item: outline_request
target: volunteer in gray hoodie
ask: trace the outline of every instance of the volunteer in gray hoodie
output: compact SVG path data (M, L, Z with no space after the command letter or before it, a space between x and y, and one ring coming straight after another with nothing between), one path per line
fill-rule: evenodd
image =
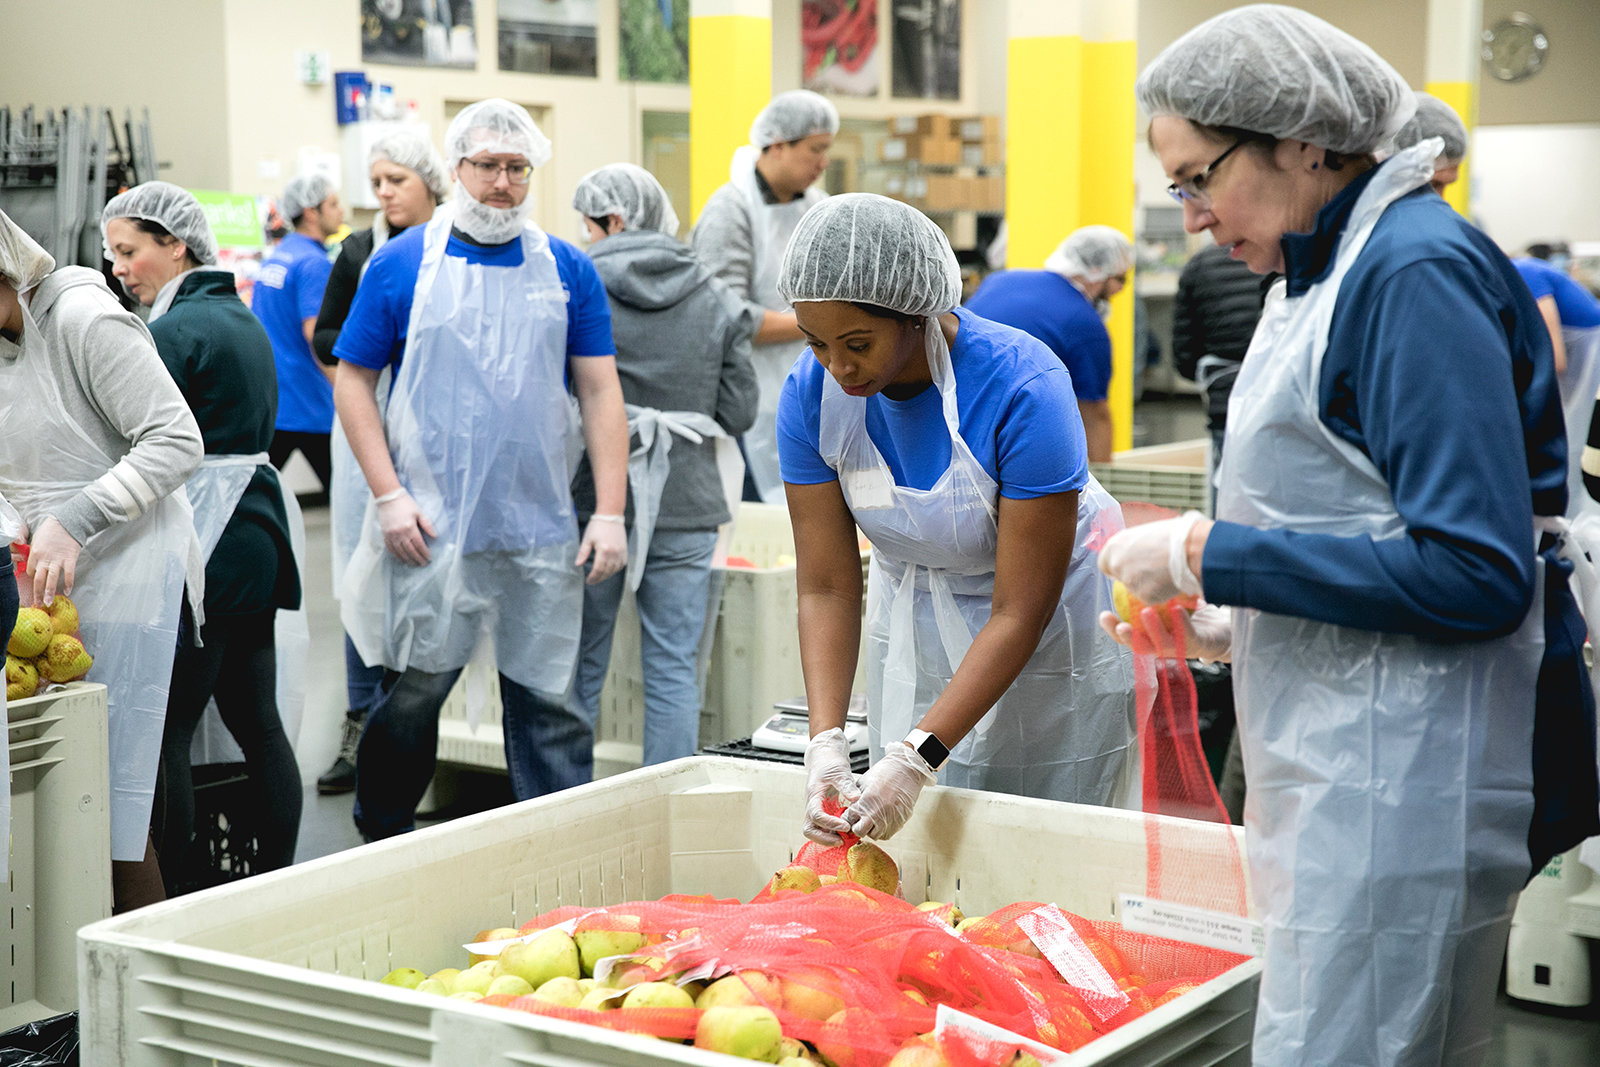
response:
M591 722L595 721L625 581L635 591L639 616L645 702L644 765L692 755L698 747L697 652L712 604L712 561L719 525L730 520L738 499L743 467L734 439L753 425L760 392L749 354L759 308L739 298L675 237L679 223L666 192L649 172L631 164L612 164L588 174L576 189L573 205L583 215L592 243L590 255L609 295L618 371L627 407L631 440L627 518L630 539L627 571L587 587L575 700ZM594 508L594 491L586 457L572 486L580 523Z

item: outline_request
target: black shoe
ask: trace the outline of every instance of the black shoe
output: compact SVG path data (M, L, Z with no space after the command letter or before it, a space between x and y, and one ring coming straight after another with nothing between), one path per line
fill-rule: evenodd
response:
M337 795L352 792L356 784L356 752L365 723L365 714L359 718L353 719L347 716L344 721L339 753L333 764L317 781L318 794L323 795Z

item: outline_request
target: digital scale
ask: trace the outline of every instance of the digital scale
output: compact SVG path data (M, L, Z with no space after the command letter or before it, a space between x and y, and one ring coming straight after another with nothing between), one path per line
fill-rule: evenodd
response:
M776 714L754 731L750 742L754 747L770 751L803 754L810 739L807 700L802 696L775 704ZM851 754L865 753L868 747L868 740L866 696L853 693L847 711L847 720L844 730Z

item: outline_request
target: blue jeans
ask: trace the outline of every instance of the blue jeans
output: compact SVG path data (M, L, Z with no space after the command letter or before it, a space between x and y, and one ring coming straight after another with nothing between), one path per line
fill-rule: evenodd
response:
M380 695L380 687L385 675L385 668L381 666L369 667L364 663L347 633L344 641L347 684L347 714L349 718L358 720L367 715L376 704Z
M371 841L414 830L414 813L435 771L439 711L460 673L460 669L434 674L412 669L402 673L386 672L378 700L370 713L358 747L354 818L357 828ZM562 703L517 684L501 673L502 726L507 765L514 796L520 801L590 782L593 776L593 724Z
M715 531L656 531L653 535L636 600L640 622L645 708L643 764L650 765L692 755L698 750L700 698L697 669L698 651L705 625L712 577L711 564L717 536ZM614 629L624 589L625 571L597 585L586 586L583 629L574 700L592 724L597 717L598 703L608 668Z

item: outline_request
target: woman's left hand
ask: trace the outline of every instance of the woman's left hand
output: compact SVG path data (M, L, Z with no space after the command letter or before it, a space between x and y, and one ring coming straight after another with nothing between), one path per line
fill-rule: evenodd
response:
M1180 595L1198 595L1202 592L1197 565L1212 523L1195 511L1177 518L1148 523L1125 529L1112 536L1099 551L1098 564L1103 573L1124 583L1133 595L1149 604L1162 604Z
M47 607L52 604L58 587L63 594L70 594L73 588L76 564L82 547L64 528L54 516L46 518L30 542L27 573L33 580L32 590L33 604Z
M861 780L861 796L845 811L845 817L851 824L851 831L859 836L883 840L892 837L911 816L922 788L935 782L936 777L921 756L903 742L888 746L882 759L873 764Z

